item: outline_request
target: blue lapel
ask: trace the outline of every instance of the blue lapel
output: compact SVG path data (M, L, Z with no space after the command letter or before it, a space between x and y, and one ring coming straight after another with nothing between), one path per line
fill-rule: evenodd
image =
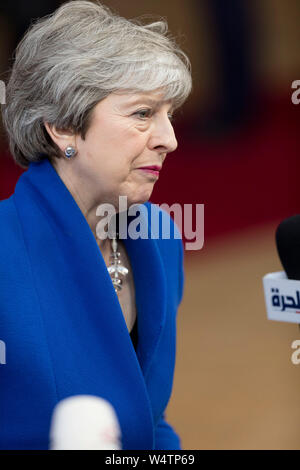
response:
M40 306L42 320L53 367L53 377L56 384L58 400L73 394L95 394L107 399L115 406L123 432L124 448L131 448L131 441L126 441L126 429L130 429L130 435L138 448L151 448L153 441L153 420L151 398L148 393L146 379L166 316L166 282L161 259L155 239L151 239L151 228L148 222L149 240L125 238L124 243L130 259L135 283L138 318L138 347L135 353L117 296L115 292L104 261L92 232L74 199L48 160L31 164L28 171L20 177L15 190L14 199L20 216ZM145 204L150 211L150 203ZM133 415L130 423L129 415Z
M151 222L148 217L148 240L140 238L136 240L130 238L124 239L124 243L131 262L134 278L136 294L136 303L138 315L138 339L137 356L145 378L146 378L162 329L166 316L166 282L161 258L158 249L156 241L151 238ZM133 217L128 217L129 223L133 220Z

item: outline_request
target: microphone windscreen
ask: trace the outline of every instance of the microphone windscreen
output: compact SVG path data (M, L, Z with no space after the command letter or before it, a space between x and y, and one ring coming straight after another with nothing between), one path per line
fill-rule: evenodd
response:
M121 432L119 423L114 409L109 402L99 397L86 395L80 395L67 398L59 402L54 409L51 422L50 435L50 450L121 450Z
M278 253L283 267L286 273L288 278L294 280L300 280L300 215L295 215L288 218L281 222L278 227L276 233L276 241Z

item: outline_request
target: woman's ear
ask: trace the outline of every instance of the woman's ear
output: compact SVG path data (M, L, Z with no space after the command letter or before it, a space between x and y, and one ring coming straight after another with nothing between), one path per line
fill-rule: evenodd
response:
M58 129L57 127L48 123L44 121L44 125L49 135L53 141L59 148L63 153L67 147L70 146L75 146L75 134L71 131Z

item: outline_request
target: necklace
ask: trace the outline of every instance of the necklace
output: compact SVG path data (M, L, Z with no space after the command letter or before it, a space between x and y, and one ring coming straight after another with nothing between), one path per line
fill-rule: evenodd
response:
M111 265L107 268L112 280L113 285L117 294L122 290L123 285L123 281L120 277L120 276L124 276L125 277L128 275L129 271L127 268L122 265L120 258L120 252L117 251L118 247L117 239L115 236L112 240L111 244L112 250L112 254L110 255L111 261Z

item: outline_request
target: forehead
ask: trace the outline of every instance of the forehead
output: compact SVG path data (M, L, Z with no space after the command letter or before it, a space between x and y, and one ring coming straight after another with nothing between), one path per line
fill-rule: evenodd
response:
M152 92L143 92L127 93L125 92L113 93L110 95L112 100L119 105L127 107L133 107L139 104L148 104L152 106L159 107L165 105L171 105L173 104L172 100L165 100L163 91L154 91Z

